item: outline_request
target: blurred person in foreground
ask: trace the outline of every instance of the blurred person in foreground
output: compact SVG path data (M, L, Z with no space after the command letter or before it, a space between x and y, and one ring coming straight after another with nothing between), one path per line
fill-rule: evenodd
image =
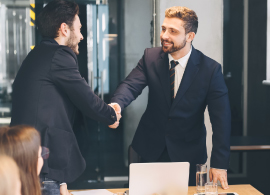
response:
M79 16L79 6L74 2L62 0L52 0L41 11L37 18L37 27L43 38L42 42L33 49L28 55L22 64L14 81L13 86L12 105L11 126L15 125L24 124L30 125L34 127L40 132L42 145L50 149L50 158L44 162L40 177L42 182L48 185L55 182L55 189L52 189L51 194L60 194L60 187L67 182L72 182L82 174L85 169L85 161L80 152L73 130L74 121L77 110L81 112L86 116L109 125L113 128L118 125L118 121L121 116L115 112L113 108L105 103L97 96L93 92L86 81L79 73L77 57L79 53L79 42L84 39L80 31L81 27Z
M190 166L189 185L195 185L196 177L196 164L205 164L207 160L206 139L206 130L204 122L204 114L206 107L208 107L213 133L213 145L211 159L209 177L216 183L219 179L224 189L228 189L227 176L227 170L229 166L231 119L228 91L223 78L221 65L198 50L193 47L192 43L197 32L198 24L198 17L194 11L185 7L176 6L169 8L165 11L165 18L161 27L161 31L160 38L162 47L158 47L147 49L137 65L120 85L115 92L111 100L116 109L120 112L141 94L142 90L147 86L149 87L148 105L142 117L138 126L131 145L133 150L140 156L140 162L189 162Z
M19 171L18 167L16 163L13 159L9 157L4 155L0 155L0 195L21 195L21 184Z
M3 154L13 158L19 167L21 184L21 195L41 195L39 176L41 169L43 165L43 160L42 156L48 156L48 153L43 153L42 155L42 150L40 142L40 136L38 131L32 127L24 125L20 125L9 128L10 127L0 127L0 154Z

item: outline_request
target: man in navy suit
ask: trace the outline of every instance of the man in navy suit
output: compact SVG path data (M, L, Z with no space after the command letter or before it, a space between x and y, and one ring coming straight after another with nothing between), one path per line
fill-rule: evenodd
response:
M204 122L204 113L207 105L213 130L213 145L211 158L210 179L216 183L219 179L224 189L228 189L227 176L227 171L229 164L231 119L227 88L224 81L220 64L197 50L191 45L197 31L198 23L198 19L195 12L185 7L171 7L166 10L161 32L160 36L162 47L146 49L143 56L140 60L137 65L120 85L111 100L116 109L122 110L141 94L142 90L147 86L149 87L149 95L147 108L141 119L132 142L132 148L140 157L142 162L181 162L186 161L190 163L190 174L189 185L195 185L195 180L196 164L205 164L207 159L206 140L206 130Z

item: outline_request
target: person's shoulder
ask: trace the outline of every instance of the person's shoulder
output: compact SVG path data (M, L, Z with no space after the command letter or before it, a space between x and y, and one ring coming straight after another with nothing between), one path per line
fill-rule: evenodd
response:
M77 66L77 58L75 54L72 50L72 49L66 46L58 45L59 46L55 49L52 61L52 63L58 66Z
M148 53L155 54L161 54L163 52L162 47L155 47L151 48L147 48L144 50Z
M206 55L199 50L194 48L193 48L200 61L200 64L203 65L211 67L215 66L214 67L221 65L220 64L220 63Z
M54 54L54 58L58 58L66 62L77 62L77 58L75 54L70 47L62 45L57 45L59 46L55 49Z
M164 53L162 49L162 47L155 47L151 48L146 48L144 52L145 57L147 58L156 59L162 57L160 56L164 54Z
M72 49L70 47L61 45L57 48L56 52L61 53L63 53L63 55L71 56L75 58L76 58L76 56Z
M42 48L49 51L53 53L54 57L56 55L60 55L64 57L72 57L76 59L76 55L75 54L70 47L62 45L59 45L54 39L50 38L43 38L43 39L40 44L40 45L37 46L37 48Z

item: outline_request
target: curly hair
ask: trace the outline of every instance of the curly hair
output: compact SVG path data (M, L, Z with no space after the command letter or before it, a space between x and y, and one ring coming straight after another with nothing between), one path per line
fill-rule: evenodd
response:
M176 6L172 7L171 7L167 9L166 9L165 13L165 17L171 18L175 17L180 19L184 21L184 25L185 31L186 34L190 32L194 32L195 34L197 33L198 23L198 18L195 12L192 10L186 7Z

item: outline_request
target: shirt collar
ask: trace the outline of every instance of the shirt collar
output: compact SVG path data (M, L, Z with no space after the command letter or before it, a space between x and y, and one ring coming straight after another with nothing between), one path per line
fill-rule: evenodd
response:
M171 55L172 54L168 54L169 60L170 63L172 61L172 60L177 61L178 61L180 65L184 68L186 67L188 61L192 51L192 46L190 50L185 56L184 56L181 58L177 60L174 59ZM170 66L172 66L170 64L169 62L169 67Z

